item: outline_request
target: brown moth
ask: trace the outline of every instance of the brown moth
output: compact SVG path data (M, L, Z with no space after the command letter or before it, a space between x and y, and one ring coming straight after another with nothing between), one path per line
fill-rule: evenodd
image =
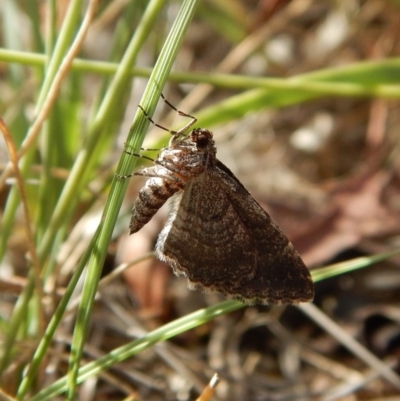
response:
M158 238L156 246L156 256L171 266L176 275L185 275L188 279L190 288L216 291L250 304L294 304L311 301L315 292L310 273L297 252L288 239L229 169L216 158L216 149L212 132L202 128L192 129L188 136L184 135L197 120L193 116L177 111L181 115L191 117L191 121L179 131L169 131L172 135L168 147L162 149L152 167L142 169L132 174L150 177L134 202L130 224L130 235L140 230L170 197L171 205L168 219ZM146 116L154 123L143 109Z

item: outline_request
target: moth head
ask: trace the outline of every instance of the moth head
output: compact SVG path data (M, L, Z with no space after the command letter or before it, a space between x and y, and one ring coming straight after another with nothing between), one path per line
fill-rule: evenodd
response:
M202 150L214 146L213 136L212 132L206 129L200 128L196 129L194 129L190 134L190 138L196 145L197 149Z

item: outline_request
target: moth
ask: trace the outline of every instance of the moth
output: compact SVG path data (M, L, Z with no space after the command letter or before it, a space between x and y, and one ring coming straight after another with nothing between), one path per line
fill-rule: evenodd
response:
M145 115L155 125L170 132L172 136L167 147L162 149L152 167L144 168L129 175L150 177L134 202L129 229L131 235L141 229L167 200L171 199L168 219L158 238L155 252L157 257L171 266L175 274L187 277L190 289L199 289L219 292L230 298L250 304L294 304L311 301L314 294L314 288L310 273L299 255L283 232L234 175L216 156L217 151L212 132L203 128L190 128L197 122L196 118L180 111L163 99L182 116L190 117L191 121L178 131L171 131L155 123L141 107Z

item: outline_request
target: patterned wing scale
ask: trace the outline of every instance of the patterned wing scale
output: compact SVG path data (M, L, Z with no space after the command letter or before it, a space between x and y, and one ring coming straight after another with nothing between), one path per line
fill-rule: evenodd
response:
M221 292L230 297L252 303L272 304L277 303L296 303L310 301L313 297L313 285L309 271L287 238L225 165L217 160L217 165L189 181L182 192L178 193L175 197L169 220L160 235L156 249L157 256L171 265L176 273L186 275L192 287L199 287ZM196 258L201 254L201 264ZM184 247L184 243L190 243L190 247Z
M130 226L130 233L135 232L148 222L161 205L174 194L169 218L157 241L156 252L159 259L165 261L173 268L175 273L186 275L192 288L202 288L220 292L230 297L251 303L286 303L291 304L309 301L313 298L313 285L309 271L287 238L226 166L217 160L215 145L212 132L203 128L194 128L187 137L182 135L197 120L193 118L191 122L173 135L167 148L162 149L153 167L143 169L133 174L152 177L141 190L134 204Z

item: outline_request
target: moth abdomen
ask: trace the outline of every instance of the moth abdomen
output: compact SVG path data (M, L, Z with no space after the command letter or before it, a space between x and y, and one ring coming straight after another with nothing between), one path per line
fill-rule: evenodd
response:
M168 180L157 177L153 177L147 181L144 187L140 191L134 203L132 211L132 215L129 227L130 235L140 230L145 224L149 222L154 215L161 207L173 194L182 189L180 184L176 182L172 182Z

